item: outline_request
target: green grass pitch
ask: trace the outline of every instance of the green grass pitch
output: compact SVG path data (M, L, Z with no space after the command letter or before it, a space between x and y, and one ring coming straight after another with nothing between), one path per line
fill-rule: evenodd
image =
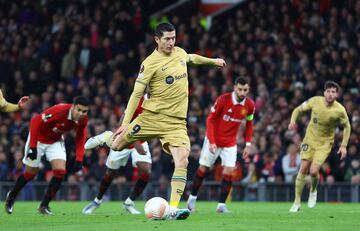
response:
M130 231L159 230L174 231L178 230L185 231L218 230L216 231L235 230L253 231L262 230L304 230L317 231L324 230L328 231L333 230L360 230L360 204L336 203L320 203L313 209L308 209L305 202L302 204L302 208L300 212L296 214L288 213L291 203L233 202L228 204L228 208L231 210L231 214L218 214L215 212L216 202L197 202L197 212L191 214L187 220L179 221L151 221L146 219L144 215L130 215L124 212L122 208L122 202L105 202L93 215L82 215L81 210L88 202L51 202L51 206L54 216L44 216L37 213L37 208L40 202L16 202L14 208L14 213L11 215L7 215L2 208L0 215L0 231L20 231L24 230L45 231L88 231L92 230L101 231L112 231L119 230ZM143 208L144 202L136 202L137 209ZM186 203L181 203L180 207L184 207Z

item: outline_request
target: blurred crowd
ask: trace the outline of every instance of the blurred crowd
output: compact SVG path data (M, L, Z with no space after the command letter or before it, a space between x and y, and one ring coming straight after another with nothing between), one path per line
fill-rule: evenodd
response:
M341 129L337 130L333 151L321 170L321 181L331 184L336 181L359 183L360 179L360 86L360 1L320 0L262 1L247 1L213 20L212 28L207 31L200 23L204 17L199 12L186 19L173 12L161 18L174 24L177 30L177 44L189 53L196 53L210 57L223 57L229 65L222 70L208 67L189 67L190 97L188 119L188 128L192 146L190 158L188 179L192 179L196 169L206 128L205 124L209 109L219 95L232 90L234 79L240 75L247 76L251 82L251 97L256 103L253 139L253 157L245 160L240 157L244 146L243 127L239 133L238 144L239 161L233 179L244 182L293 182L300 165L299 148L310 114L304 114L300 119L298 132L289 132L287 128L292 110L308 98L323 94L323 85L326 80L335 80L342 87L339 100L345 107L349 115L352 131L348 147L348 156L340 161L336 152L343 136ZM0 181L13 181L23 170L22 157L31 116L57 103L71 103L74 96L83 95L91 100L89 115L88 137L116 128L127 104L141 62L154 48L150 15L157 10L154 6L160 1L70 0L59 1L53 0L32 1L28 0L7 1L0 0L0 87L8 101L15 102L23 95L30 95L31 104L22 112L0 115ZM105 163L108 151L105 147L86 152L82 174L74 174L72 167L75 156L74 134L70 133L65 138L68 155L68 181L74 183L81 181L98 182L106 170ZM152 180L168 180L174 170L171 157L163 153L158 140L151 140L150 145L153 159ZM120 169L117 182L133 181L137 176L137 170L129 166ZM52 172L46 161L37 179L43 181L50 179ZM221 165L215 165L209 180L221 180Z

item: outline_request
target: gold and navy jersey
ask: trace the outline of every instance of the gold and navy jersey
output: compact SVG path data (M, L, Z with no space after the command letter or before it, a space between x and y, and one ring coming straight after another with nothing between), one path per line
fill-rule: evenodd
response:
M1 90L0 91L0 111L7 112L12 112L17 111L19 110L19 106L16 104L14 104L7 102L3 96L3 94Z
M294 122L298 116L299 112L311 110L311 116L310 121L308 125L304 139L308 142L315 143L320 143L324 141L328 141L332 142L334 138L335 128L339 125L343 126L347 129L349 122L349 120L345 109L340 103L336 101L330 106L325 106L325 98L322 96L317 96L311 98L303 103L298 107L294 111L292 116L291 121ZM344 138L346 139L345 134L344 130ZM346 133L350 133L350 131L346 131Z
M189 57L185 50L175 46L173 52L169 55L165 55L160 53L155 49L153 53L146 58L143 62L136 82L146 85L150 93L151 97L143 103L143 108L150 111L180 118L186 118L188 106L188 83L187 62L189 61Z

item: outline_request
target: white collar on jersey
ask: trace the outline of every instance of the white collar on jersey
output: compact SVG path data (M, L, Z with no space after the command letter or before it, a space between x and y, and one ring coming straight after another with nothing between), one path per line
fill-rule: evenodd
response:
M67 120L72 120L71 108L70 107L69 112L67 118Z
M243 106L245 105L246 97L240 102L237 101L235 94L235 92L232 92L232 101L234 105L239 104Z

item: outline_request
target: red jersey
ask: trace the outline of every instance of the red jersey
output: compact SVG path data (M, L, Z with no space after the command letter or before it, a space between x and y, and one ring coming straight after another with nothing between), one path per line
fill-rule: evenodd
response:
M252 138L252 133L253 117L255 110L255 104L251 99L247 97L240 103L236 101L235 93L233 92L231 93L226 93L218 97L207 118L207 129L206 134L208 139L211 144L215 144L219 147L230 147L236 145L236 139L238 130L241 124L242 120L246 118L246 122L245 141L250 143Z
M37 145L37 141L46 144L51 144L56 142L62 139L62 135L67 132L73 129L76 131L75 144L76 142L76 161L82 161L84 154L84 146L86 138L86 127L88 122L88 118L87 116L79 121L75 121L71 119L71 115L70 110L72 104L58 104L54 106L47 109L40 114L36 115L31 119L30 130L30 147L34 149Z

